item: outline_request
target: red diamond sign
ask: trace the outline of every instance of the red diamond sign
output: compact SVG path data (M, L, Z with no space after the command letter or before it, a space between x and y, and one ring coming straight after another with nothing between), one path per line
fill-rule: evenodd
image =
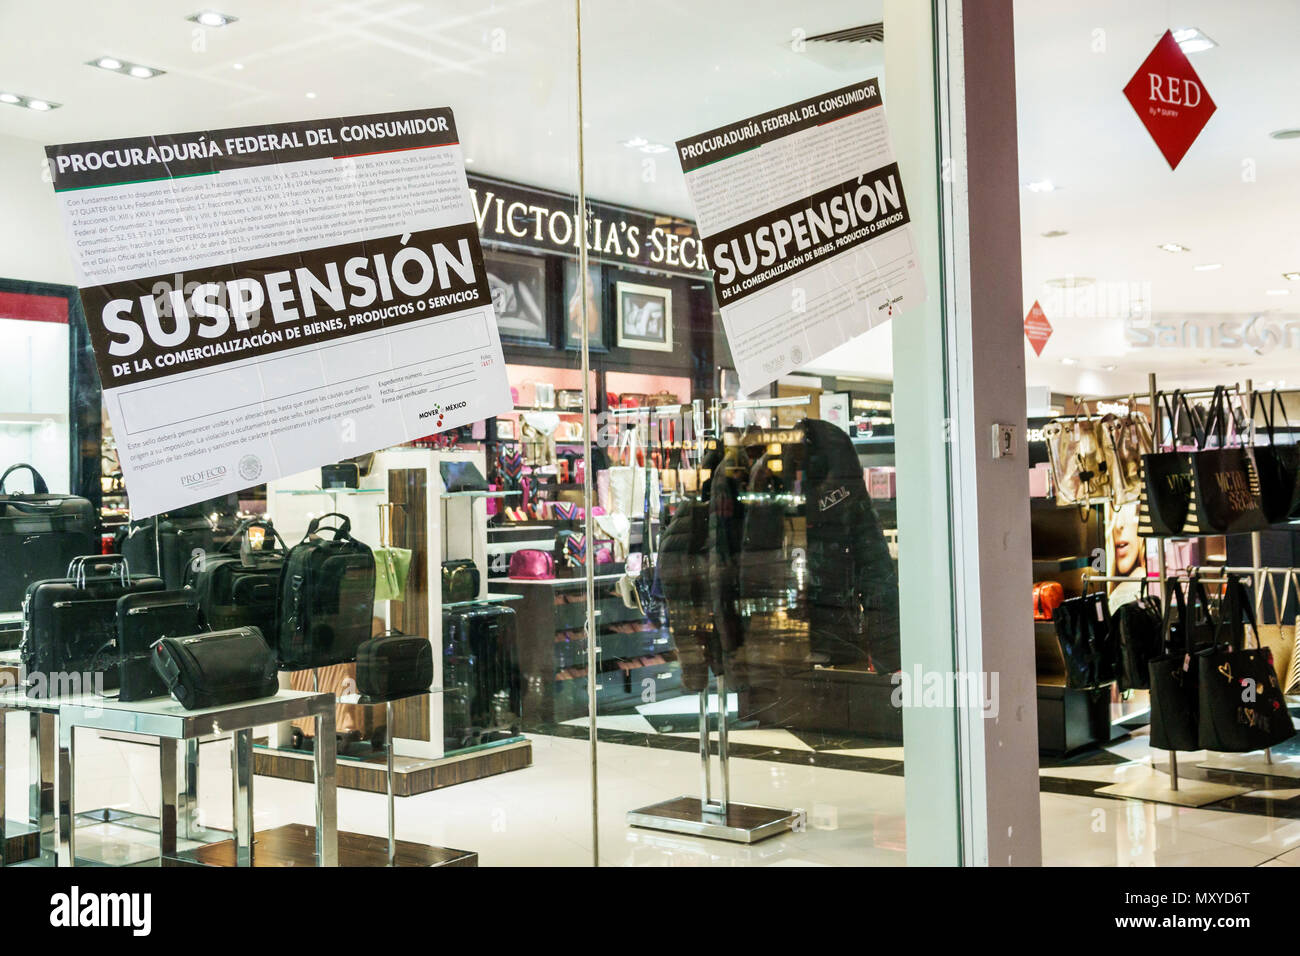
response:
M1024 328L1025 334L1037 356L1041 356L1042 351L1051 335L1053 330L1039 302L1035 300L1024 322Z
M1167 30L1124 89L1124 93L1172 169L1176 168L1217 108L1171 31Z

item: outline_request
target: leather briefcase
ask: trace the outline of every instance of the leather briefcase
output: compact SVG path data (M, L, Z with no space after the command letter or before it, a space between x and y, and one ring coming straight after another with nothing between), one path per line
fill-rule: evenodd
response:
M191 710L213 707L275 695L279 689L275 655L256 626L184 636L160 638L152 647L152 664L171 694L184 708Z
M17 464L8 468L0 477L0 611L17 611L21 606L27 589L33 582L60 578L75 557L99 552L97 532L98 519L94 507L87 498L49 493L46 482L31 465ZM34 491L30 493L10 493L5 491L5 483L13 472L25 469L31 473Z
M166 696L169 690L152 665L152 645L162 638L196 634L203 629L198 595L191 589L124 594L117 602L117 655L119 679L118 701L127 702Z

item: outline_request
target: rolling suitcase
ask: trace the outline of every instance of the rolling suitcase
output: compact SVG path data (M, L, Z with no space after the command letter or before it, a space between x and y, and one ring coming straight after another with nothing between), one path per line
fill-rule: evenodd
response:
M201 612L197 595L190 589L134 592L124 595L117 600L117 656L119 679L119 700L125 702L167 696L168 689L151 662L151 646L161 638L196 634L203 630Z
M87 499L71 495L51 494L44 480L31 465L17 464L8 468L0 477L0 612L18 610L22 605L27 589L32 582L60 578L76 556L98 553L99 549L97 519L93 505ZM14 471L25 470L31 472L34 490L31 494L6 492L5 483Z
M160 576L169 590L184 586L187 576L194 567L200 566L205 555L216 549L216 532L207 518L161 516L132 523L118 545L120 551L137 572Z
M45 698L117 688L118 674L116 653L118 600L128 593L162 591L164 583L157 577L130 575L127 562L121 555L93 556L75 558L67 570L67 578L35 582L28 587L23 606L23 635L20 651L29 697Z

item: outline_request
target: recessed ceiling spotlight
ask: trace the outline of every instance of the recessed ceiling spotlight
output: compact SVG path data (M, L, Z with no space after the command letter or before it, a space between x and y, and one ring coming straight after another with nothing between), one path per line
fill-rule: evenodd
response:
M244 70L244 64L240 63L233 63L232 68L236 70Z
M1053 182L1045 179L1045 180L1032 181L1024 184L1029 191L1036 193L1047 193L1054 192L1057 188Z
M163 70L122 60L111 56L104 56L87 62L90 65L111 72L126 74L136 78L145 79L157 76L167 72Z
M464 160L467 165L469 164L473 164L475 160L471 157L466 156Z
M1300 281L1300 271L1289 271L1282 274L1284 278L1289 281Z
M638 149L648 144L649 141L643 138L638 136L623 142L622 145L628 148Z
M1223 263L1219 263L1207 263L1199 264L1194 266L1194 271L1212 271L1220 269Z
M1109 372L1117 370L1117 366L1112 364L1103 366L1103 370Z
M1173 29L1173 37L1180 47L1183 53L1188 55L1210 49L1219 45L1195 27Z
M1164 251L1172 253L1181 253L1190 251L1189 248L1179 243L1173 242L1167 242L1159 245L1158 248Z
M1264 294L1271 296L1284 296L1290 294L1290 290L1286 289L1267 289Z
M1052 229L1041 234L1043 238L1055 238L1062 237L1068 234L1067 230Z
M306 98L311 99L315 99L317 95L315 92L306 92Z
M1276 140L1287 140L1300 139L1300 128L1284 128L1270 132L1270 137Z
M1077 364L1077 360L1072 358L1067 357L1060 360L1063 365L1071 366Z
M236 17L209 10L206 10L187 17L186 19L204 26L216 28L223 27L231 23L236 22Z
M46 112L58 108L62 104L5 91L0 93L0 103L16 106L40 112Z

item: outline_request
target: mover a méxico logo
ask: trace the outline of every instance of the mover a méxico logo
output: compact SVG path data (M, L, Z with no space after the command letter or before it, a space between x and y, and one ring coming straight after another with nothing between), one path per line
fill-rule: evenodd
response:
M1283 321L1271 320L1261 314L1246 319L1214 317L1147 321L1135 318L1125 321L1126 343L1133 348L1201 349L1248 350L1258 355L1265 355L1277 349L1300 349L1300 320L1295 319Z

